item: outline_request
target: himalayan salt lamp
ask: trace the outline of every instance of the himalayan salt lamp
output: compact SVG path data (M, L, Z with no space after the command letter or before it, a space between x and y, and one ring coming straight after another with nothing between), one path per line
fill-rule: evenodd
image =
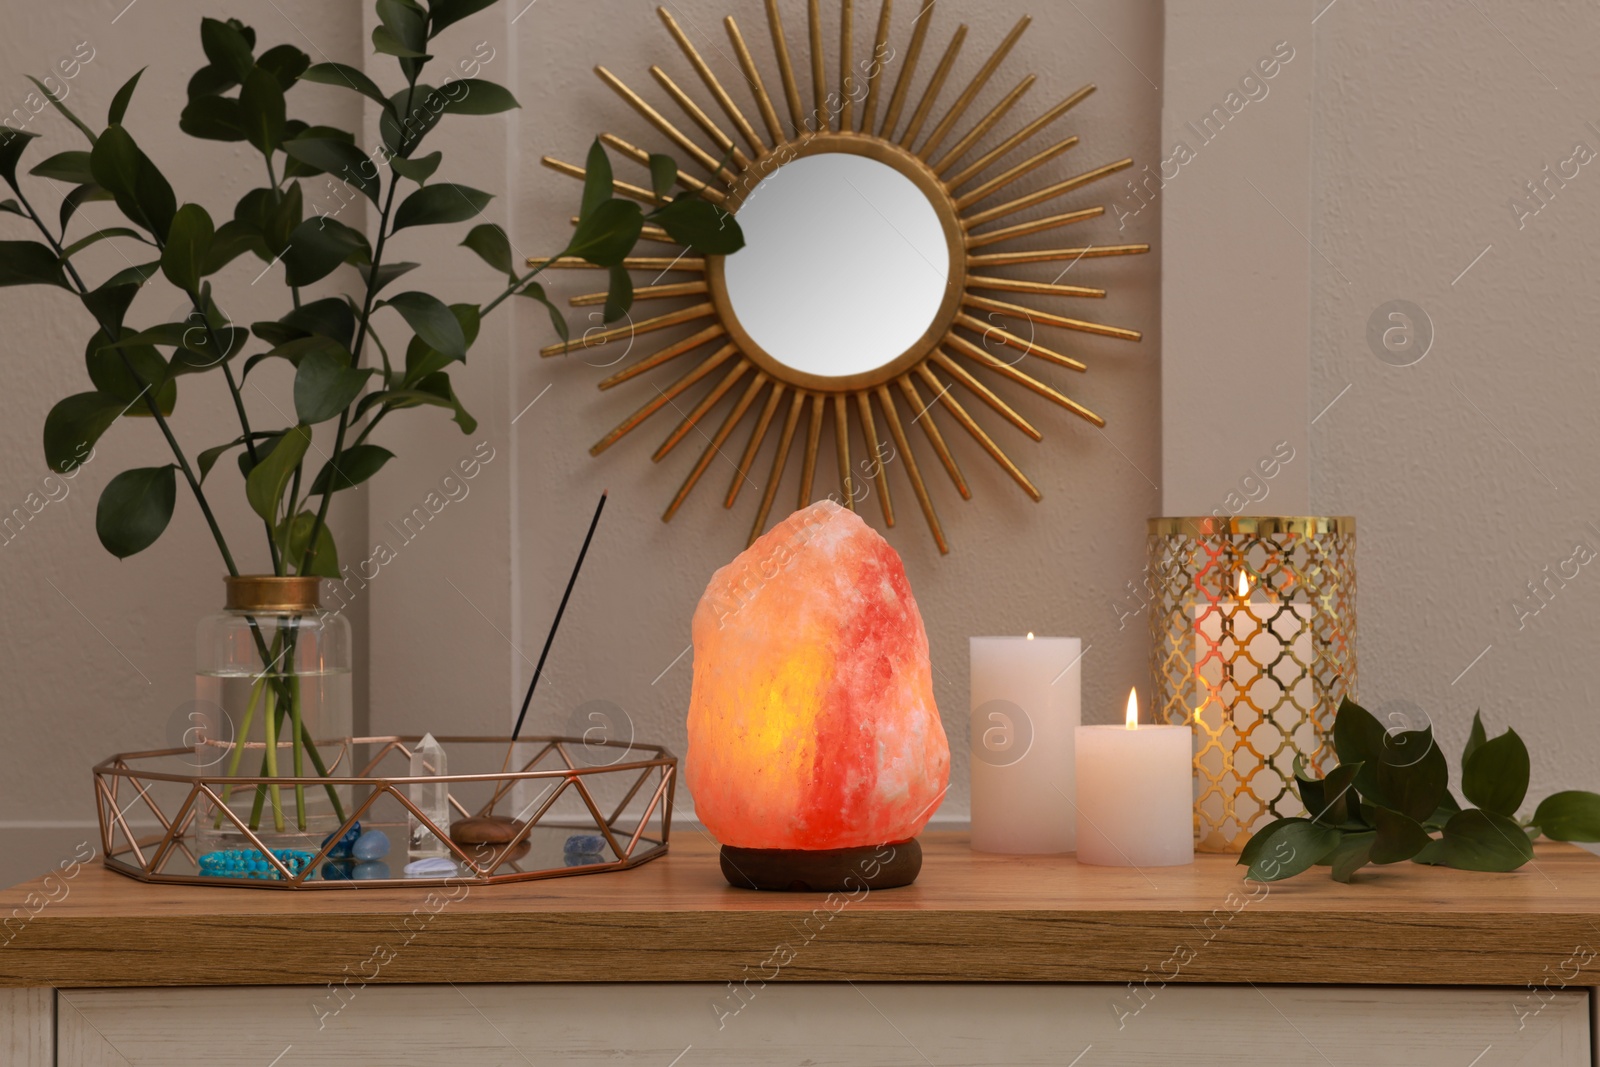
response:
M734 886L769 889L847 890L908 885L920 870L921 850L915 839L948 787L949 749L932 692L927 638L900 559L889 544L852 512L826 500L790 515L714 575L693 617L694 668L685 774L698 816L722 846L722 872Z

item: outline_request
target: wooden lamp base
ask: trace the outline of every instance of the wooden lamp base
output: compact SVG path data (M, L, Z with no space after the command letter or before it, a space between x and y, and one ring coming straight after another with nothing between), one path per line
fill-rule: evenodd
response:
M746 848L723 845L720 852L721 870L729 884L737 888L795 892L853 892L864 888L876 890L906 886L915 881L922 864L922 851L917 839L892 844L824 850Z

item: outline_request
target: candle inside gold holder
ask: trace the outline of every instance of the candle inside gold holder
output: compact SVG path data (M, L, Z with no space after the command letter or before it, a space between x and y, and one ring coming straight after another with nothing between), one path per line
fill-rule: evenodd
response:
M1332 762L1332 724L1340 700L1355 696L1355 520L1349 517L1162 517L1149 520L1149 589L1158 711L1169 723L1193 726L1196 849L1209 852L1238 852L1253 833L1273 818L1305 814L1294 785L1294 761L1302 758L1309 773L1320 776Z

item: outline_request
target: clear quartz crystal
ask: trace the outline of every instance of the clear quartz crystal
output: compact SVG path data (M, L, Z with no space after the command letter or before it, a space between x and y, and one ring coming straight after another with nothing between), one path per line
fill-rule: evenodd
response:
M450 814L447 783L416 783L409 786L409 800L441 830L448 832L450 825ZM437 740L429 732L413 750L410 770L413 777L443 775L447 773L446 754ZM409 857L413 858L449 855L446 845L413 814L409 816Z

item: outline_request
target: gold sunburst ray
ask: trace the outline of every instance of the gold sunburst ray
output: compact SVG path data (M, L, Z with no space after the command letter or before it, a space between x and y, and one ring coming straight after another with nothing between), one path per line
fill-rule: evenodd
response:
M998 378L1101 427L1105 421L1087 406L1021 367L1029 359L1083 373L1086 361L1045 346L1031 335L1042 326L1110 340L1139 341L1141 331L1039 309L1020 301L1053 298L1103 299L1105 288L1009 276L1008 268L1147 253L1149 245L1083 243L1078 247L986 250L1105 215L1103 204L1028 218L1033 209L1077 192L1132 165L1126 158L993 202L1004 192L1058 160L1080 140L1068 134L1018 160L1013 155L1093 93L1095 85L1083 86L1007 134L999 131L1039 80L1030 72L1014 84L969 127L964 125L1032 22L1023 16L943 105L970 31L964 23L954 27L920 94L913 95L920 60L930 41L935 3L919 2L891 90L888 56L894 27L894 0L880 0L869 63L855 63L855 0L840 0L836 71L830 71L820 0L807 0L803 31L787 32L780 5L798 0L763 0L777 82L767 81L733 16L723 19L737 74L724 83L670 11L656 11L698 81L681 82L660 65L647 72L687 123L682 127L603 66L595 72L631 109L709 177L678 173L679 188L736 212L761 181L798 154L852 151L896 168L928 196L947 232L951 258L946 298L923 340L880 369L835 380L797 372L772 359L747 333L728 301L721 256L628 256L622 267L652 275L633 298L669 310L541 348L543 356L570 354L669 329L687 333L637 357L599 383L607 390L687 358L690 365L589 449L596 456L667 408L680 419L651 457L659 463L695 430L707 441L662 516L673 519L720 456L734 469L723 507L733 509L747 483L760 495L749 541L765 531L795 452L800 452L797 507L812 501L825 424L831 422L840 503L851 508L875 491L887 527L896 524L889 467L902 469L939 552L950 548L908 426L915 423L962 500L973 491L934 413L967 433L1033 501L1041 492L955 394L958 386L1010 427L1037 443L1042 432L984 380ZM650 151L606 132L601 143L632 163L649 168ZM651 188L612 177L615 194L653 205L664 202ZM545 157L546 167L582 181L586 168ZM735 461L726 446L747 422L750 433ZM573 296L574 307L602 306L605 291ZM764 485L755 483L762 451L774 451ZM675 245L667 231L650 225L642 238ZM555 268L599 269L581 259L564 257ZM852 463L852 436L857 433L867 452ZM731 90L742 85L754 105L747 109ZM671 272L699 277L662 282ZM809 74L809 94L803 94L800 71Z

